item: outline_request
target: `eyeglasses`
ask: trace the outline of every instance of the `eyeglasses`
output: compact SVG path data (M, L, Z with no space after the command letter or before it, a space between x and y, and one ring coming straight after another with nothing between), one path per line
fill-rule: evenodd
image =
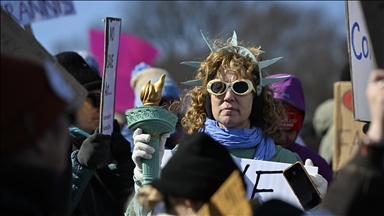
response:
M102 93L89 93L87 96L87 98L90 98L93 106L96 108L100 108L101 94Z
M234 93L241 96L241 95L245 95L251 92L252 91L256 92L252 82L251 81L246 79L238 80L235 81L231 83L228 83L224 81L218 79L214 79L214 80L209 81L207 85L207 91L211 94L217 96L224 94L227 90L229 86L230 87Z

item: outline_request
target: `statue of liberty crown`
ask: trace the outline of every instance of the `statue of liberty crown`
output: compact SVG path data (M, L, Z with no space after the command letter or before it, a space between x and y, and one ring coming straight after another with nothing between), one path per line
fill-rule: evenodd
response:
M244 47L238 46L236 33L234 30L231 42L232 47L237 48L239 54L243 56L248 56L258 65L259 69L259 76L261 80L256 88L257 92L257 95L260 95L264 86L283 80L290 76L283 76L272 78L263 78L260 70L271 65L283 58L280 57L268 60L258 61L252 52L248 49ZM217 52L221 50L228 50L229 46L227 46L220 48L217 46L204 35L202 31L200 31L204 40L208 46L211 52ZM202 79L196 79L183 82L181 84L187 85L202 86ZM199 68L201 63L197 61L186 61L181 63L195 68ZM259 49L259 53L263 53L265 52Z

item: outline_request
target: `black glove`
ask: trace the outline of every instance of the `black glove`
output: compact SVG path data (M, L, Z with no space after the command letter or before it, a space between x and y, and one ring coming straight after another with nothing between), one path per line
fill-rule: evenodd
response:
M110 135L106 135L98 133L95 133L90 136L83 142L77 155L77 159L80 164L90 169L94 169L106 159L106 155L108 147L108 142L110 141L111 137Z
M114 158L118 163L122 163L127 161L127 160L131 159L131 148L130 144L124 137L121 133L120 127L119 124L116 119L114 121L112 137L111 144L111 151Z

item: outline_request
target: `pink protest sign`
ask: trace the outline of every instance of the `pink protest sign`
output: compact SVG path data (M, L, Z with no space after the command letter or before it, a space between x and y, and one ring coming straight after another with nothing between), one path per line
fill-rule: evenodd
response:
M116 112L125 113L126 110L134 107L134 92L130 86L131 71L133 70L135 66L141 62L151 65L155 60L159 54L156 48L144 40L129 34L121 33L118 56L118 61L116 83L115 110ZM98 62L99 66L102 72L104 56L104 34L103 30L91 29L89 33L90 40L90 50Z

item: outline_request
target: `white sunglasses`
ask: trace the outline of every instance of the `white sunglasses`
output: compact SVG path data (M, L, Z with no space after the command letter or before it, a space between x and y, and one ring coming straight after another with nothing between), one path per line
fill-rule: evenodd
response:
M207 85L207 91L211 94L217 96L224 94L227 90L230 87L234 93L241 96L241 95L245 95L251 92L252 91L256 92L252 82L250 80L246 79L237 80L233 82L229 83L226 82L219 79L216 79L209 81Z

